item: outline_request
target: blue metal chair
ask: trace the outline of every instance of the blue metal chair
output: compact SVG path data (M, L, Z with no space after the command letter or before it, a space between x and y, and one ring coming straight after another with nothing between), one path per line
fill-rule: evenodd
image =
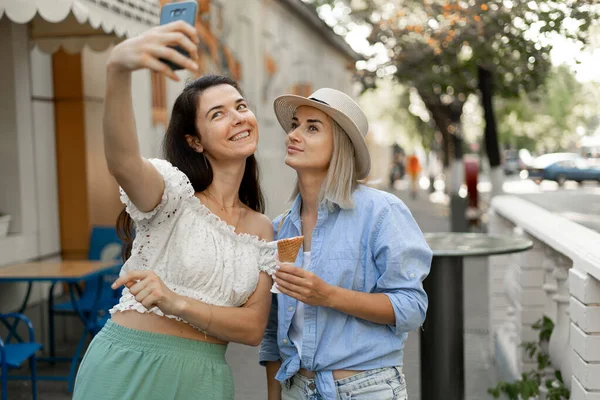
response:
M109 309L119 302L120 290L113 290L110 286L117 276L106 276L101 281L94 279L85 282L85 288L77 286L79 298L77 302L79 310L85 314L90 312L94 306L94 302L98 301L97 308L100 312L99 321L106 322ZM111 227L93 227L90 239L90 246L88 254L88 260L119 260L121 256L122 243L118 236L115 228ZM50 289L48 306L49 322L49 337L50 359L56 359L55 354L55 333L54 318L55 314L62 315L78 315L71 301L66 301L55 305L52 294L54 287L54 283ZM97 301L97 293L100 289L100 296Z
M10 343L14 336L14 332L11 328L7 337L3 341L0 337L0 353L2 392L2 400L8 400L8 380L11 379L8 375L8 370L13 369L20 368L24 361L29 360L31 372L30 376L32 385L32 399L37 400L36 352L42 347L41 344L35 342L33 326L28 318L21 314L17 313L12 313L8 314L0 314L0 320L6 327L14 326L20 322L26 323L29 333L29 342L24 342ZM8 319L12 319L14 323L9 323Z

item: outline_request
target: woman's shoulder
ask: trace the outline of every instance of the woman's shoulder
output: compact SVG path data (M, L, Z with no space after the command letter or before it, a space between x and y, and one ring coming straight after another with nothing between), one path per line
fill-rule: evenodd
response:
M267 241L273 241L273 228L271 220L265 215L259 212L246 207L246 226L251 227L252 232L248 232L253 235L257 236L261 239Z
M354 193L354 201L357 206L367 206L377 208L388 208L397 205L401 207L405 207L404 202L395 195L391 193L371 187L364 185L359 185Z

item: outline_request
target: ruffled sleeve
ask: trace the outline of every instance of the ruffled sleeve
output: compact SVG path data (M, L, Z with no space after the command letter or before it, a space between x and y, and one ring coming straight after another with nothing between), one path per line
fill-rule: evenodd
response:
M276 264L277 258L276 259L277 248L277 241L271 241L273 242L264 243L260 251L259 262L259 270L267 273L271 276L275 271Z
M158 214L167 214L174 213L180 206L183 201L194 195L194 190L186 175L168 161L160 159L149 159L148 161L154 166L164 179L165 187L160 203L154 209L147 212L143 212L136 207L122 188L120 188L120 198L122 203L125 204L127 212L135 222L140 222L150 220Z

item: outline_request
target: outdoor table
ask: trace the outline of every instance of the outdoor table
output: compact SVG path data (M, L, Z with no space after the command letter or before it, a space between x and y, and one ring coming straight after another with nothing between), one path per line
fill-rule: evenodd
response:
M98 305L101 293L102 281L106 275L118 274L121 264L114 261L102 261L74 260L72 261L44 262L34 262L0 267L0 283L19 282L28 284L26 294L18 312L24 313L31 293L32 286L34 282L64 283L68 285L70 297L74 309L84 325L84 329L73 356L68 359L71 363L69 376L38 376L37 380L68 381L68 392L72 391L78 363L88 334L95 335L103 323L98 318ZM81 293L78 283L84 281L88 281L98 279L98 289L91 312L85 313L79 309L77 300ZM17 325L6 326L11 332ZM60 358L47 358L52 362ZM15 331L15 338L20 339ZM28 380L29 377L22 377Z
M430 274L424 281L424 288L428 296L429 302L426 319L420 334L421 380L421 400L465 400L464 377L464 319L463 296L463 258L470 257L498 255L525 251L533 247L532 241L523 237L506 235L496 235L480 233L424 233L425 238L433 252L433 258ZM488 282L482 282L483 286Z

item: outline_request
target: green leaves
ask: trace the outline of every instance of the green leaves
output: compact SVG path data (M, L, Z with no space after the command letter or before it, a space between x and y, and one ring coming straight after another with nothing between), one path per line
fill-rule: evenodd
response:
M551 45L548 39L551 34L559 33L582 43L588 41L585 33L566 26L588 27L594 15L587 6L571 1L571 7L565 6L565 2L539 1L472 0L460 2L440 1L414 2L395 2L393 6L377 1L370 1L373 11L366 22L372 26L372 32L369 39L372 44L381 43L387 48L390 59L388 64L396 67L395 77L402 82L407 82L418 88L419 92L440 95L452 88L455 94L467 95L476 91L476 65L484 65L496 74L498 85L497 90L503 97L515 97L521 91L530 92L542 85L550 69L549 53ZM385 12L372 6L378 4Z
M560 371L555 371L554 375L556 379L550 379L544 380L544 375L546 368L551 367L549 355L540 347L541 343L547 343L550 339L555 324L548 317L544 316L532 325L533 330L539 330L539 342L523 342L520 346L525 349L529 358L537 360L537 369L533 371L522 374L520 379L513 382L499 382L496 387L488 389L488 393L494 398L499 398L503 394L507 396L509 400L519 400L535 398L539 395L539 387L544 384L548 391L547 399L552 400L560 400L569 399L570 393L564 384Z
M532 328L539 331L539 342L549 341L554 328L554 324L552 320L546 316L543 316L543 318L535 322L532 326Z
M568 146L569 140L575 140L577 135L576 131L580 126L587 134L596 130L598 125L597 110L600 105L600 92L595 85L584 85L577 81L567 66L561 66L552 69L548 76L547 83L535 91L527 93L523 92L517 98L509 99L496 99L495 104L496 114L498 118L499 136L501 142L514 144L519 148L527 148L534 151L536 147L543 148L547 151L558 151Z
M511 400L519 400L528 399L539 395L539 386L541 382L541 377L539 373L533 372L523 373L520 379L514 382L509 383L507 382L501 382L494 388L488 389L488 393L495 399L500 398L501 394L506 395Z
M389 60L378 65L378 72L361 71L357 76L365 89L375 86L375 73L382 75L391 71L397 81L414 87L428 104L464 103L469 94L477 93L477 66L484 66L494 74L496 83L495 94L504 98L517 98L523 93L534 93L545 83L551 71L550 53L553 35L562 35L574 41L574 45L585 45L589 39L587 31L592 22L598 18L598 7L581 0L465 0L461 1L439 0L407 0L390 2L385 0L312 0L313 5L329 8L331 15L339 15L338 24L348 27L350 23L367 25L372 29L368 41L384 49ZM351 12L334 12L337 7L350 8Z
M538 343L532 342L522 342L520 346L524 348L527 353L529 358L533 358L538 349L537 344Z

